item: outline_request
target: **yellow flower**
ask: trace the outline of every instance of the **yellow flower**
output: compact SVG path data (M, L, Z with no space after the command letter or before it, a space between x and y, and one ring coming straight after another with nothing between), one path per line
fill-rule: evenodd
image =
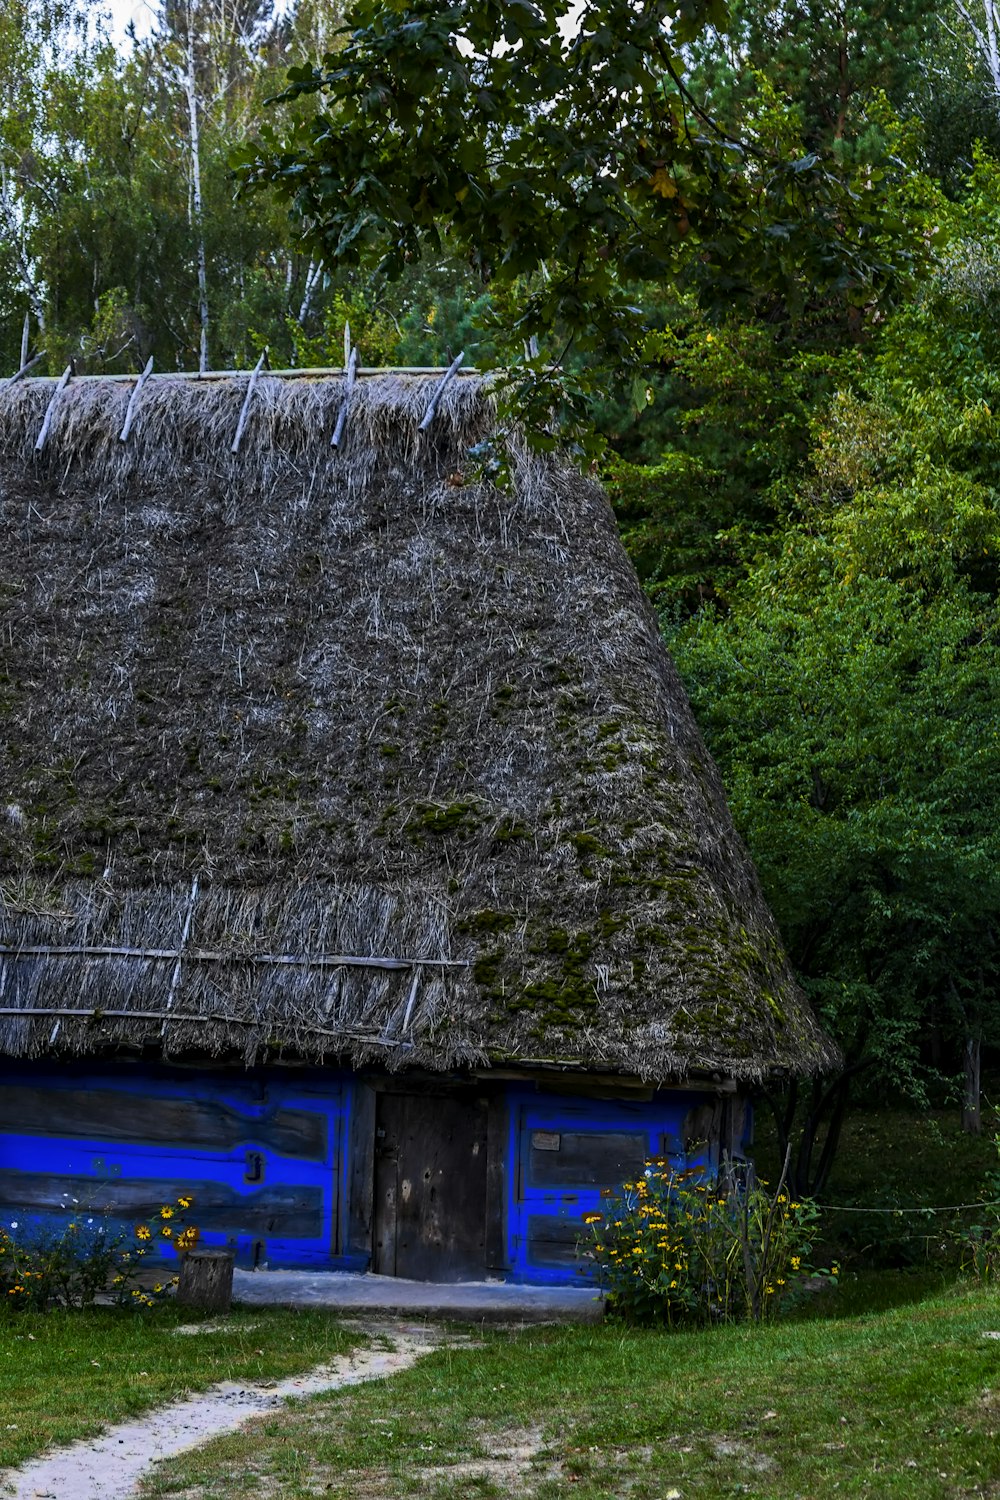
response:
M171 1238L173 1231L168 1225L164 1225L160 1232L162 1237L167 1238Z
M792 1269L797 1271L800 1267L801 1263L801 1256L792 1256L790 1261Z
M192 1206L193 1198L189 1196L185 1196L178 1199L177 1201L180 1208L186 1210Z
M161 1283L156 1283L153 1288L154 1292L158 1294L163 1292L163 1287Z
M588 1213L583 1216L583 1222L586 1224L593 1224L601 1221L603 1216L599 1213L593 1212L592 1213Z
M149 1227L143 1224L137 1225L135 1231L136 1237L140 1240L149 1240L151 1237L151 1231Z
M173 1207L167 1205L161 1208L160 1217L165 1220L168 1220L173 1217L175 1211Z
M833 1265L831 1268L831 1274L836 1277L839 1273L839 1266Z

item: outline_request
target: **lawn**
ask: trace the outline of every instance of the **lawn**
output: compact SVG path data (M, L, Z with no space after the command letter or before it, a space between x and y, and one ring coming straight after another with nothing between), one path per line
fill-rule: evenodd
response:
M235 1314L223 1319L198 1321L186 1310L167 1305L147 1314L103 1308L10 1317L0 1324L0 1468L14 1465L50 1446L96 1434L103 1426L223 1380L268 1381L295 1374L327 1361L363 1341L355 1332L347 1333L326 1315L273 1309ZM180 1334L176 1330L198 1326L211 1331Z
M1000 1338L1000 1298L993 1292L952 1286L905 1305L859 1316L816 1316L760 1329L737 1327L673 1335L614 1326L486 1332L476 1347L442 1348L392 1380L318 1397L256 1421L251 1429L160 1467L142 1492L150 1499L184 1494L186 1500L242 1500L265 1494L272 1500L324 1495L333 1500L388 1500L413 1494L443 1500L505 1496L584 1500L714 1500L741 1495L766 1500L822 1500L831 1495L917 1500L1000 1494ZM897 1295L909 1283L897 1275L892 1282Z

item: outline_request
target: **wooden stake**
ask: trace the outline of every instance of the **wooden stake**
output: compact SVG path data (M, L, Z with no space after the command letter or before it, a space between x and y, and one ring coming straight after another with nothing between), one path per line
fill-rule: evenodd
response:
M353 347L351 339L351 333L349 321L345 321L344 336L344 370L348 368Z
M345 393L331 441L331 447L338 448L342 439L352 393L355 384L357 373L357 348L351 348L346 365L347 373Z
M154 362L153 356L151 355L131 394L128 404L124 424L118 440L123 443L127 441L133 423L138 398L143 386L152 373Z
M252 373L250 378L237 429L231 448L233 454L237 453L242 439L248 416L248 412L254 389L263 367L267 356L266 348L262 353Z
M449 382L457 373L464 359L464 351L462 351L451 364L436 388L418 429L423 432L429 428L434 419L440 399Z
M24 320L21 345L20 368L24 368L28 361L28 357L30 333L30 312L26 312Z
M19 368L4 384L11 385L23 378L44 358L44 351L36 354Z
M415 968L400 1032L400 1037L405 1037L410 1028L412 1016L417 997L420 975L420 968Z
M35 452L41 452L46 443L53 416L59 397L71 378L72 370L72 363L66 367L57 385L48 405L41 430L35 445Z

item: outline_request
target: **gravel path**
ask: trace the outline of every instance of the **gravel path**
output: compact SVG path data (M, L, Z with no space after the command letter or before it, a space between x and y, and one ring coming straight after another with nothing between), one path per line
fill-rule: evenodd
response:
M0 1493L15 1500L124 1500L135 1494L136 1483L156 1462L197 1447L219 1435L234 1431L251 1417L277 1408L286 1400L389 1376L407 1367L445 1340L418 1329L399 1329L384 1333L379 1331L392 1346L390 1350L358 1350L324 1366L263 1388L229 1382L112 1428L99 1437L60 1448L0 1477Z

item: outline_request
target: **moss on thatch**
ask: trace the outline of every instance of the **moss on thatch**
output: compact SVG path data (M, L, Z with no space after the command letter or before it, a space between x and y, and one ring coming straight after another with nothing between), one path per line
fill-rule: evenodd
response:
M491 433L490 396L474 378L450 384L430 431L417 431L433 383L393 376L357 387L340 452L328 445L343 393L340 381L260 381L239 455L229 453L246 383L149 382L127 445L118 442L130 387L89 381L61 395L44 453L32 450L52 387L28 382L0 392L1 797L0 1050L24 1056L126 1045L259 1058L281 1055L442 1068L497 1062L568 1064L663 1078L701 1071L754 1079L778 1068L811 1073L836 1059L798 991L681 687L597 485L513 445L510 491L471 481L469 449ZM395 968L347 963L348 959L400 959Z

